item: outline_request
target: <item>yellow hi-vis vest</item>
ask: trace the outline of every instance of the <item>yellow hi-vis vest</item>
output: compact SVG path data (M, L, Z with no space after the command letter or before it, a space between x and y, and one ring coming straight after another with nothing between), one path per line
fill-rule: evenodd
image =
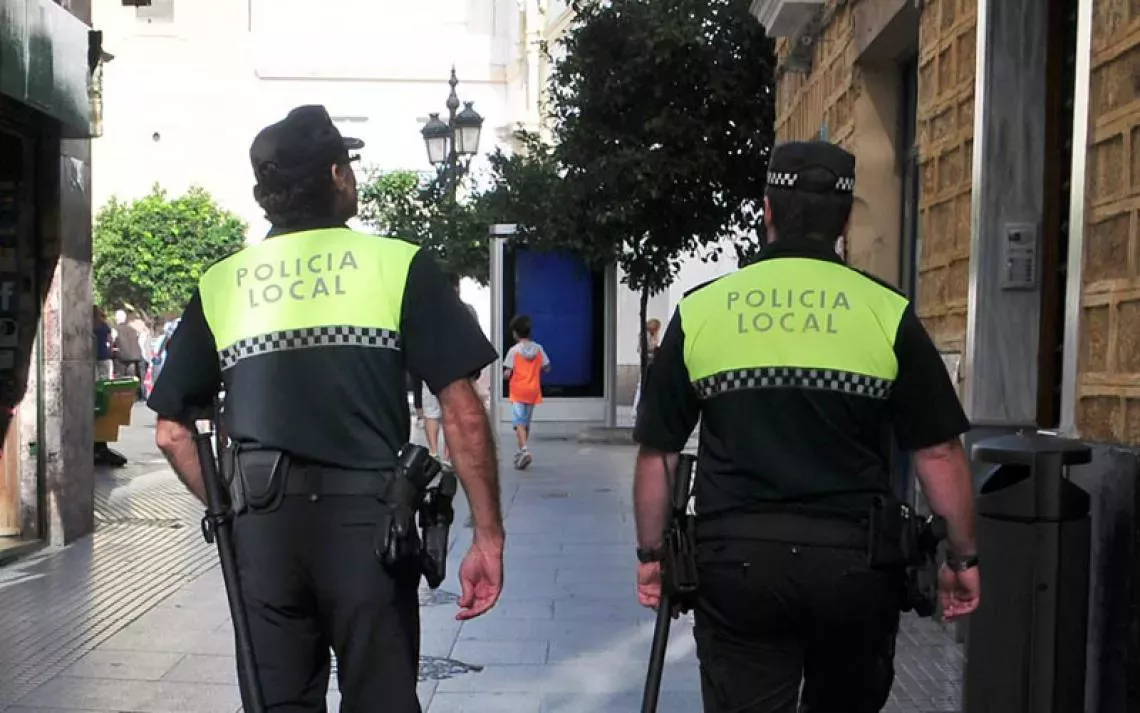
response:
M401 308L409 267L419 247L402 241L368 235L341 227L280 235L244 249L210 267L200 280L199 289L205 318L214 337L223 372L246 359L266 353L333 345L400 349Z
M885 400L899 371L893 345L908 299L843 264L817 259L784 257L763 260L720 279L684 297L679 306L684 333L684 357L690 379L700 397L706 399L731 391L787 387L836 391Z

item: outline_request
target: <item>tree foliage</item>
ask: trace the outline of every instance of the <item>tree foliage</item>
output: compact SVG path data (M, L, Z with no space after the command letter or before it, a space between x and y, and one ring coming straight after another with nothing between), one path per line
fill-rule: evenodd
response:
M394 171L372 171L360 187L360 219L378 234L409 241L432 251L445 269L473 279L484 285L488 282L489 263L487 250L488 220L483 209L484 202L478 193L465 200L452 200L445 177L438 175L429 177L412 171L398 170Z
M192 187L182 196L171 198L156 184L149 194L130 203L114 197L98 212L93 229L93 287L97 303L108 310L130 305L146 317L182 310L191 297L201 275L210 265L244 247L247 225L235 215L221 208L203 188Z
M769 151L774 139L773 43L749 11L749 0L571 0L577 18L562 42L565 52L552 71L549 85L555 157L566 177L560 198L565 213L577 225L569 232L563 227L554 230L593 243L589 254L613 253L631 289L642 292L642 323L649 296L668 288L687 255L717 261L722 239L734 238L738 257L747 258L757 246Z

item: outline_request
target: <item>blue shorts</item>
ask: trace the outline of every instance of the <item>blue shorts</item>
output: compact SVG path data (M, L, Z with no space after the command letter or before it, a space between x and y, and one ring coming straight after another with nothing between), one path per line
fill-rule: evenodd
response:
M513 422L513 427L525 427L530 425L534 409L534 404L528 404L516 402L511 402Z

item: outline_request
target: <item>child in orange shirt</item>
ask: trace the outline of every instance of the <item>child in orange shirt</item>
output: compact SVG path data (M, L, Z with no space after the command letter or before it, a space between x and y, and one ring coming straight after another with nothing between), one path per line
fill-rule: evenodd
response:
M512 406L512 419L517 438L518 448L514 458L514 466L520 470L528 467L532 461L528 448L528 438L534 407L542 402L541 383L541 374L551 369L550 361L542 346L531 339L532 324L529 317L520 315L511 320L510 327L517 343L509 349L504 359L504 376L509 379L509 396Z

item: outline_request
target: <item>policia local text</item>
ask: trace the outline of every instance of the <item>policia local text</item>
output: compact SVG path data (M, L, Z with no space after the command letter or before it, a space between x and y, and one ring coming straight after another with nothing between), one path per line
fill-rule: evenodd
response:
M293 260L280 260L276 264L260 263L251 270L242 266L236 270L237 288L247 290L248 304L252 308L277 302L287 296L293 300L299 301L346 294L342 287L340 273L348 269L357 270L358 266L351 251L345 251L338 255L334 253L318 253L307 258L297 258Z
M837 310L852 310L847 297L843 291L829 293L826 289L786 290L772 288L751 290L743 293L734 291L727 293L727 308L729 312L736 311L737 333L766 332L776 328L789 333L803 333L814 332L838 335L835 319Z

